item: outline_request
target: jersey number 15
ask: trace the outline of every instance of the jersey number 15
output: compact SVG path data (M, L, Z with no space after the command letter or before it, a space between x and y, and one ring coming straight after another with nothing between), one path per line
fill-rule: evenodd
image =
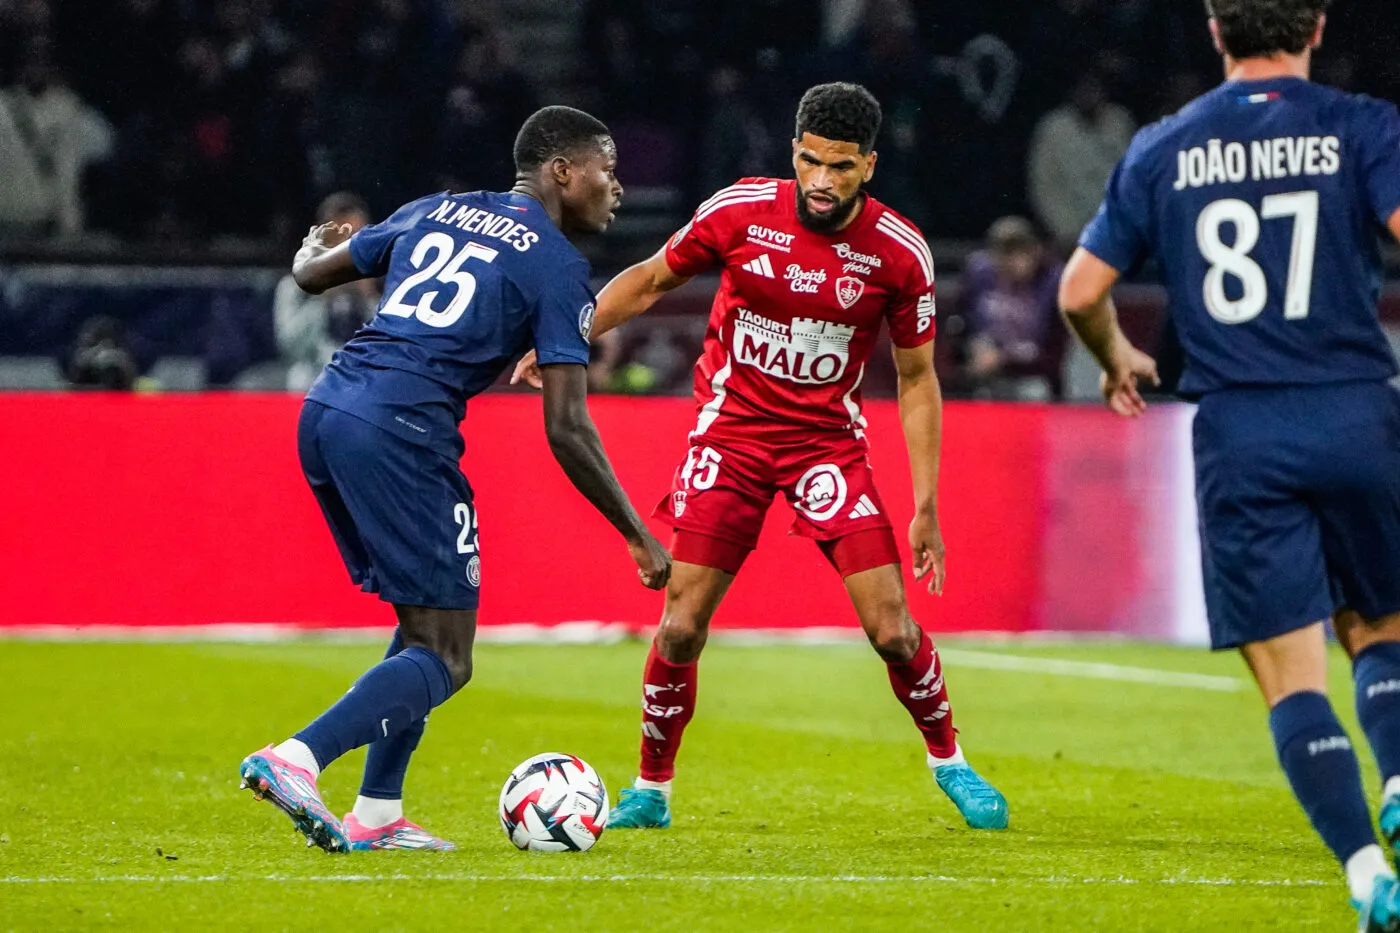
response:
M383 314L408 318L415 316L423 323L438 328L448 327L460 319L474 296L477 285L475 275L461 269L468 259L477 259L487 263L493 262L499 251L470 241L458 252L456 242L449 234L431 231L419 240L410 257L412 265L417 271L403 280L380 310ZM405 302L410 290L435 277L438 282L455 286L455 293L444 309L436 310L433 306L440 292L436 289L426 291L412 304ZM429 252L434 252L433 258L424 265Z
M1293 217L1294 222L1284 301L1284 318L1292 320L1307 318L1309 312L1320 199L1316 191L1299 191L1265 196L1258 214L1249 203L1238 199L1222 199L1207 205L1199 215L1196 227L1197 243L1204 258L1211 264L1203 283L1203 297L1207 309L1213 318L1225 324L1240 324L1252 320L1262 312L1268 300L1268 285L1264 270L1248 255L1258 242L1262 219ZM1226 273L1238 279L1242 286L1242 294L1236 299L1227 298L1225 290ZM1236 231L1233 244L1223 243L1220 230L1225 222L1232 223Z

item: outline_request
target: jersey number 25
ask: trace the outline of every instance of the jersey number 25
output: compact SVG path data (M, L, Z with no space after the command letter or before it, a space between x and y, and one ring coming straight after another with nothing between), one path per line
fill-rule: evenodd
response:
M477 285L475 275L461 269L468 259L476 259L489 263L497 257L498 251L471 241L458 252L456 242L450 235L439 232L431 232L420 238L411 255L411 263L417 271L403 280L380 310L383 314L408 318L415 316L423 323L438 328L448 327L460 319L474 296ZM424 291L412 305L406 301L410 290L435 277L436 281L455 286L455 293L444 309L436 310L433 306L439 294L439 289ZM434 253L433 258L424 265L429 252Z

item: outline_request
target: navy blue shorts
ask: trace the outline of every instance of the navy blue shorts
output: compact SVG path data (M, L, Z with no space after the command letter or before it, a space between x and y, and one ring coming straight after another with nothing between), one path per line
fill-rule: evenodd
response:
M1351 608L1368 620L1400 611L1400 394L1385 383L1363 382L1332 385L1236 389L1212 393L1201 399L1193 427L1197 498L1201 531L1204 586L1213 648L1226 648L1279 636L1330 616L1338 608Z
M353 582L391 604L448 609L478 608L480 575L477 526L472 490L456 461L403 439L349 414L308 400L303 406L298 427L298 448L303 471L317 498Z

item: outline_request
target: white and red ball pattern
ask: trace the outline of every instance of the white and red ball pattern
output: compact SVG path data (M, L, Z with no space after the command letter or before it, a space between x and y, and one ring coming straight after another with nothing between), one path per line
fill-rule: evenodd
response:
M604 829L609 810L609 799L602 780L591 766L575 756L545 752L528 759L513 770L502 788L499 804L499 814L504 832L518 849L533 851L586 851L594 845Z

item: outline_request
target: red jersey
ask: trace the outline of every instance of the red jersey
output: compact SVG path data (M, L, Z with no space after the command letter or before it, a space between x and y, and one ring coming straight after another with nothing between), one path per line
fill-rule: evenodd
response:
M719 426L786 426L863 433L860 384L882 321L888 321L894 345L912 349L934 338L934 268L931 254L921 232L910 222L869 195L855 221L839 232L826 235L803 226L797 217L795 180L748 178L715 194L697 209L692 220L669 240L665 255L672 272L688 278L721 265L721 283L713 303L702 355L696 366L694 388L699 414L695 436Z

